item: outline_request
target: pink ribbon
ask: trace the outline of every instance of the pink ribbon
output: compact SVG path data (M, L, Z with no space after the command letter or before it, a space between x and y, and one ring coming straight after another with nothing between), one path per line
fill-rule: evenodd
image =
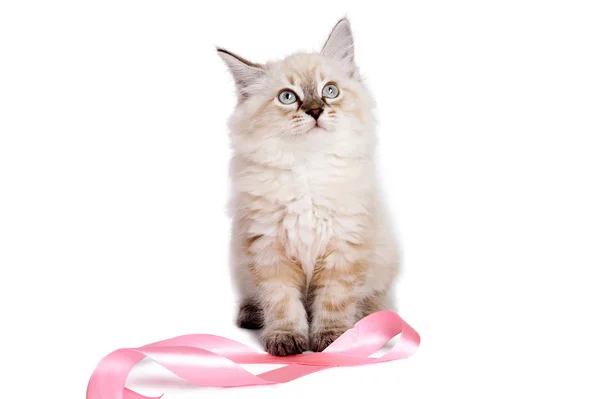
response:
M395 313L390 311L380 311L363 318L320 353L308 353L284 357L276 357L223 337L205 334L185 335L143 346L139 348L125 348L114 351L100 361L90 379L87 391L87 399L158 399L144 396L125 387L126 380L133 367L146 357L151 359L186 381L201 387L233 387L284 383L315 372L332 367L362 365L406 358L415 353L420 343L420 335ZM256 375L241 367L240 364L288 364L283 367ZM389 341L400 333L399 339L391 350L379 357L370 357Z

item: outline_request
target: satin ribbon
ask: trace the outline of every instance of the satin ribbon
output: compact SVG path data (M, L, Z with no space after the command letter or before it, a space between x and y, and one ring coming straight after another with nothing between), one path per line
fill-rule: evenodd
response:
M332 367L364 365L406 358L415 353L420 343L420 335L393 311L380 311L363 318L320 353L311 353L282 357L273 356L224 337L205 334L185 335L139 347L118 349L105 357L100 361L90 379L87 390L86 399L159 399L144 396L125 387L126 380L133 367L146 357L151 359L189 383L202 387L235 387L284 383L315 372ZM241 367L240 364L288 364L283 367L256 375ZM370 356L380 349L389 341L400 334L399 339L391 350L379 357Z

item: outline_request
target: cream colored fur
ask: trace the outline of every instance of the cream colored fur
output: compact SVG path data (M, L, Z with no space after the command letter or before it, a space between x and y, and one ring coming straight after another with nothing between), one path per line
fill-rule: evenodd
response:
M349 22L344 18L335 27L320 53L300 53L262 65L254 64L223 50L219 52L234 76L240 100L229 122L233 155L231 163L232 196L230 206L232 219L231 260L233 274L242 305L253 304L250 312L257 311L266 350L277 355L296 354L306 349L321 350L364 315L382 309L393 309L393 283L398 271L398 250L380 196L373 156L376 142L373 102L354 65L354 48ZM308 84L319 94L327 82L335 82L340 92L338 98L325 100L326 105L315 129L315 119L298 107L281 104L276 96L283 89L290 88L304 101Z

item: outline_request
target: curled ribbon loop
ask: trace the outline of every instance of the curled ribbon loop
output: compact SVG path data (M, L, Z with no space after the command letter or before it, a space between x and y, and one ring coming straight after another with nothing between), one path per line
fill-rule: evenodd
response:
M159 399L144 396L125 387L126 379L135 365L145 358L151 359L189 383L203 387L233 387L284 383L329 367L363 365L407 358L416 352L420 343L420 335L393 311L380 311L363 318L320 353L309 353L284 357L275 357L232 340L214 335L202 334L185 335L139 347L119 349L109 354L100 361L90 379L87 391L87 399ZM241 367L240 364L288 364L283 367L256 375ZM399 339L390 351L379 357L370 357L389 341L399 335Z

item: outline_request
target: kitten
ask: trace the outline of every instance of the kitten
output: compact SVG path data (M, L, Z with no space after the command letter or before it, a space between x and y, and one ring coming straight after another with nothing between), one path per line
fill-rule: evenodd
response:
M278 61L256 64L221 48L216 49L233 76L237 90L238 102L229 124L233 154L230 167L233 193L231 203L232 228L231 257L234 279L241 298L237 325L245 328L262 329L261 336L267 353L280 356L297 354L306 350L321 351L364 316L383 309L394 310L392 288L398 269L398 250L379 196L373 157L376 139L372 100L358 73L354 58L354 44L349 21L345 17L335 25L321 51L317 53L297 53Z

